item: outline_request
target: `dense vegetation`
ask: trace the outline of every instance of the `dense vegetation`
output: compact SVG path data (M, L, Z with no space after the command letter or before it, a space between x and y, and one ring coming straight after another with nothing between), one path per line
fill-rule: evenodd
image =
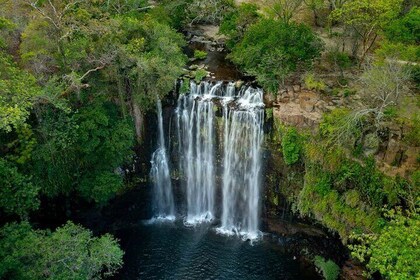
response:
M0 212L2 218L0 268L0 278L21 279L97 279L114 274L122 264L122 252L116 240L109 235L94 238L90 231L70 222L54 231L33 229L30 223L31 217L40 207L42 199L62 199L69 209L76 200L83 200L101 207L117 194L127 188L123 166L132 161L134 144L143 138L142 123L143 112L154 108L155 100L164 96L171 90L185 63L185 57L180 48L185 44L183 37L167 23L159 20L145 1L15 1L1 0L0 5L0 185Z
M238 4L229 0L163 0L159 1L113 0L80 1L76 0L0 0L0 279L99 279L111 276L122 266L123 254L116 239L107 233L97 238L91 231L70 221L56 228L40 229L32 222L43 201L60 200L68 208L81 201L99 208L131 186L123 167L133 162L133 148L144 140L143 122L146 111L154 110L155 102L173 89L174 83L183 73L187 58L182 49L186 44L181 30L194 24L217 24L225 37L230 59L244 72L253 76L264 89L276 97L286 85L297 81L326 98L358 96L356 106L334 109L324 115L319 126L310 132L276 123L281 141L279 145L286 165L305 169L304 183L295 190L282 191L300 215L314 218L341 238L352 250L353 256L365 264L370 274L378 272L386 279L415 279L420 277L420 266L418 262L420 173L418 169L419 155L414 167L403 174L387 174L380 166L377 154L396 125L403 132L398 140L415 151L420 145L419 99L420 77L420 8L417 0L264 0ZM314 262L326 279L334 279L338 276L337 266L319 256ZM208 73L200 68L194 78L200 82ZM206 59L207 52L195 51L194 59Z

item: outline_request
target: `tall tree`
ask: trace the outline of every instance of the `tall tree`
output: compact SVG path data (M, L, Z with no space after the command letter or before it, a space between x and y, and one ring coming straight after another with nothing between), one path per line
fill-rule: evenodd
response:
M296 13L300 11L304 2L304 0L264 0L262 3L263 7L267 14L275 19L279 19L285 23L289 23L291 19L295 16Z
M356 44L360 45L359 66L361 66L365 60L367 54L373 47L378 37L379 33L389 22L397 17L401 9L402 0L355 0L344 3L341 8L336 9L331 13L332 18L340 21L351 28L357 37ZM354 48L356 51L358 48Z

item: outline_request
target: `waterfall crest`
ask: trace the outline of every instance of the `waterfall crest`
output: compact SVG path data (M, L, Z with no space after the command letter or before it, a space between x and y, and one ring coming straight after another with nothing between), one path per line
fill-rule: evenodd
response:
M160 219L175 220L175 208L168 160L166 150L163 126L162 107L161 102L159 99L157 103L158 123L158 137L159 141L157 150L153 153L151 161L152 168L151 169L151 176L153 183L153 204L155 216L156 219Z

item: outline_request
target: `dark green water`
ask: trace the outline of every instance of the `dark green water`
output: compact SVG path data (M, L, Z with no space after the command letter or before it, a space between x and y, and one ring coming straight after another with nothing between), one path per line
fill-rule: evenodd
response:
M247 279L318 279L316 275L304 268L302 264L271 238L266 236L261 241L251 244L236 237L228 237L217 234L213 228L208 225L204 225L194 228L187 228L180 222L170 223L138 224L119 233L124 235L123 246L126 253L124 267L116 279Z

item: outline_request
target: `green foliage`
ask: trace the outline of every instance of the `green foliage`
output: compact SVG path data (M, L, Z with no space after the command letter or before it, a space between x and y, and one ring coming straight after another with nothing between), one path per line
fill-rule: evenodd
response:
M326 87L326 84L321 80L317 79L313 73L308 73L304 78L304 82L306 87L311 90L314 90L320 92L324 91Z
M234 9L234 0L191 0L186 8L187 16L187 21L189 25L200 23L215 24L219 24L225 15Z
M312 216L330 229L338 232L344 243L346 243L351 233L356 231L369 232L376 232L380 230L381 224L380 216L377 210L364 203L362 199L358 200L359 194L355 194L356 190L349 194L341 195L334 187L336 175L331 174L319 167L313 166L307 169L304 186L299 194L297 203L299 212L303 215Z
M94 237L91 232L82 227L69 222L52 233L48 231L38 230L33 230L27 221L20 224L13 223L5 225L0 231L0 277L7 279L61 279L102 279L106 276L112 276L122 265L123 252L119 247L118 242L111 236L107 234L100 237Z
M319 134L328 145L345 147L351 149L354 147L356 140L360 139L362 135L362 129L366 118L362 115L356 115L348 109L335 109L328 114L324 114L320 127Z
M420 215L416 212L404 214L399 210L390 210L387 215L391 220L378 235L369 234L355 235L353 237L355 244L349 246L352 251L352 256L367 264L367 268L372 272L379 271L385 279L418 279L420 276L420 261L418 257L418 247L420 240L418 233L420 232Z
M343 79L344 75L344 70L350 68L353 64L348 54L347 53L334 50L335 51L331 51L326 54L326 59L329 64L340 71L341 78Z
M294 127L290 127L292 128L286 128L283 130L281 143L282 147L283 156L284 160L287 165L291 165L299 161L303 147L302 149L302 138Z
M174 82L182 73L182 68L185 64L187 58L182 52L181 46L184 46L185 42L181 35L166 25L156 22L152 19L148 18L144 20L132 17L128 17L123 19L121 27L124 31L123 37L129 38L122 57L125 62L124 71L128 71L128 76L135 88L134 95L134 100L145 108L154 103L157 98L162 98L174 87Z
M258 5L251 3L243 3L231 12L225 15L221 23L219 32L227 36L228 38L227 44L228 48L233 48L243 37L245 32L249 26L257 22L260 17L258 13Z
M12 131L13 128L17 128L23 126L29 116L35 98L40 94L40 90L36 84L35 78L17 67L10 56L1 51L0 52L0 131L2 130L8 132Z
M388 25L389 21L390 22L398 16L401 9L402 0L355 0L353 1L346 1L341 7L334 10L331 14L331 19L341 21L355 31L355 35L358 40L355 40L354 47L357 49L360 43L361 49L361 55L359 61L359 67L363 63L367 54L371 49L378 37L379 32Z
M34 167L36 180L42 188L44 193L50 196L54 196L58 194L68 194L75 189L85 198L103 204L124 186L120 175L114 173L116 169L129 160L132 153L131 148L133 144L134 136L131 122L118 116L117 106L109 102L104 102L99 99L80 109L77 114L68 114L55 110L47 109L43 116L43 121L40 125L39 144L34 153Z
M269 17L280 20L285 23L288 24L291 20L298 12L302 6L305 0L263 0L262 3L265 12Z
M404 140L409 144L415 146L420 146L420 113L415 113L412 118L413 119L409 120L408 125L409 129L406 135Z
M29 213L29 212L37 209L40 203L38 197L39 188L33 185L30 177L25 175L18 171L18 168L13 164L1 158L0 159L0 208L5 212L9 214L16 214L22 217L26 217Z
M204 69L199 69L194 72L194 74L195 78L194 78L196 82L197 83L201 82L208 74L208 72Z
M400 42L406 45L416 45L420 44L420 7L413 7L405 16L395 20L389 23L385 28L384 32L388 40L392 42Z
M179 93L182 94L187 94L190 90L190 79L188 78L183 78L182 81L181 88L180 86Z
M292 23L286 24L279 21L268 19L263 19L249 27L245 33L243 39L233 48L230 56L232 60L250 74L255 75L258 81L265 89L276 93L279 87L290 74L295 71L311 64L314 58L318 57L322 48L321 40L305 25Z
M317 268L322 274L325 280L335 280L339 277L340 270L339 266L336 264L331 260L326 261L323 257L319 256L314 257L314 262Z
M201 60L205 59L207 56L207 52L198 50L194 50L194 58Z

